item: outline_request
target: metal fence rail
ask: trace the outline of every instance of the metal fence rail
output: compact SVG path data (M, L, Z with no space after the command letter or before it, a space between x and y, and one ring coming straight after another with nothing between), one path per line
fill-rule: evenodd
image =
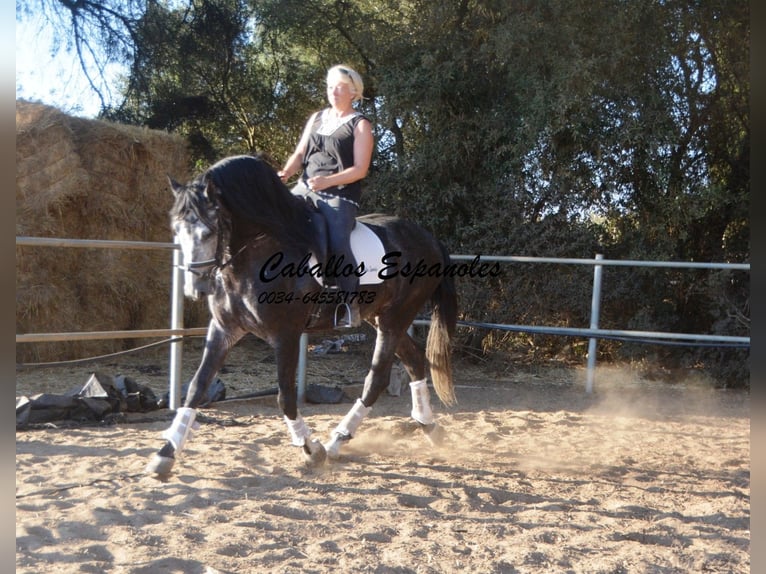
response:
M207 328L171 328L169 329L129 330L79 332L44 333L22 334L16 334L16 343L54 342L63 341L106 340L111 339L169 337L195 336L206 334Z
M597 255L594 259L576 258L562 258L515 256L488 256L480 255L482 261L492 261L512 263L541 263L616 266L639 267L674 268L724 269L750 271L750 263L681 262L665 261L621 260L610 260L601 258ZM474 260L477 255L467 255L459 254L450 256L452 260Z
M596 346L598 338L622 338L684 341L690 344L700 343L713 344L732 344L749 347L751 337L622 330L605 330L598 327L599 319L602 270L604 266L616 266L703 269L721 269L750 271L750 263L672 262L667 261L607 260L599 253L592 259L581 259L513 256L480 256L483 261L508 263L559 264L592 265L594 269L590 327L582 329L539 326L459 322L464 326L479 326L484 328L568 336L580 336L589 338L586 392L592 392L595 373ZM184 329L183 324L183 274L181 270L181 252L177 243L25 237L16 237L16 246L84 248L151 249L165 249L173 251L170 329L26 334L16 334L16 343L46 342L72 340L91 340L124 338L179 337L172 342L169 365L170 409L177 409L180 405L180 377L183 336L205 335L207 328ZM300 401L305 399L307 348L308 338L305 333L301 339L301 349L298 368L298 394ZM478 256L457 254L450 257L454 261L473 261ZM429 320L416 320L415 324L430 324Z
M172 250L172 283L170 328L166 329L57 333L16 334L16 343L49 342L75 340L92 340L132 338L179 337L170 343L169 376L169 407L174 410L180 406L181 372L181 364L183 336L205 335L207 328L184 329L183 324L183 275L179 269L181 261L180 247L175 243L109 240L95 240L30 237L16 237L16 246L83 248L133 249L142 250Z
M496 324L488 324L491 328L561 335L589 336L589 340L586 385L586 393L592 393L595 377L597 339L618 336L630 339L657 339L694 340L710 342L733 343L750 346L750 338L713 335L695 335L676 333L625 330L621 331L599 329L600 306L603 266L702 269L720 269L750 271L750 263L681 262L665 261L607 260L600 254L596 254L593 259L559 258L512 256L482 256L482 260L513 263L539 263L589 265L594 266L594 273L591 308L590 329L574 329ZM452 260L474 260L476 255L451 255Z
M177 247L175 243L150 242L140 241L106 240L51 238L16 236L16 246L60 247L101 248L113 248L147 250L176 249Z

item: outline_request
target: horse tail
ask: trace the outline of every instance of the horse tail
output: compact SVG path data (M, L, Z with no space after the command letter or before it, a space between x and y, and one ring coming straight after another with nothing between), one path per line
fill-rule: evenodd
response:
M451 339L454 334L457 320L457 295L453 277L445 272L441 282L431 296L432 312L431 323L426 342L426 357L430 365L431 378L437 395L445 405L450 406L456 403L451 363ZM445 247L441 245L445 266L450 266L450 256Z

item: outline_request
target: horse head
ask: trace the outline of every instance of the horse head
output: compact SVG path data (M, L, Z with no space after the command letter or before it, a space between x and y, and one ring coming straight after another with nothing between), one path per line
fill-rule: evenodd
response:
M184 294L194 300L213 293L215 286L215 273L220 264L220 256L219 241L220 237L219 206L216 198L212 192L209 185L199 178L186 185L181 184L168 177L175 201L170 213L171 227L183 254L184 284Z

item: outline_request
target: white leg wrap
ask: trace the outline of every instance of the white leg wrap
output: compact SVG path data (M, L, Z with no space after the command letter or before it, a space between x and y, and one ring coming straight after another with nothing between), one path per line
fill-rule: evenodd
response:
M412 396L412 406L411 417L416 421L425 425L429 425L433 423L434 419L430 403L430 394L426 379L411 382L410 385Z
M176 415L170 427L163 433L163 437L172 444L176 452L180 452L188 438L192 435L193 431L199 428L199 424L195 422L196 412L195 408L181 407L176 410Z
M352 438L354 434L364 418L370 411L372 407L365 407L360 398L357 400L354 405L338 425L332 433L330 441L324 445L328 457L332 459L338 459L342 443Z
M295 420L290 420L285 414L284 419L290 433L292 440L292 444L295 446L304 446L308 438L311 434L311 431L306 424L300 413L299 413Z
M361 399L357 399L355 403L333 432L333 434L340 435L348 437L352 437L363 420L370 411L372 407L366 407L363 403Z

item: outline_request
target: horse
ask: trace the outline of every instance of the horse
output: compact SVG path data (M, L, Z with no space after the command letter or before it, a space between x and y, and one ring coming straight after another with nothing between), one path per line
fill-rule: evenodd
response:
M377 259L355 253L356 263L335 260L327 251L325 221L314 205L304 197L293 194L268 163L258 156L239 155L223 158L185 185L167 177L175 200L169 214L172 230L181 250L184 273L184 295L195 300L206 296L211 315L201 361L189 384L183 406L177 409L172 424L161 436L166 440L147 466L147 472L162 477L169 475L177 457L199 423L195 420L198 407L204 403L207 390L233 346L249 332L269 343L275 352L278 382L277 400L293 446L300 447L305 463L313 467L340 458L341 447L352 438L388 383L395 356L399 358L411 380L412 409L410 414L430 443L441 444L445 434L434 418L427 378L428 367L435 392L444 406L453 406L455 399L450 353L457 319L458 306L449 252L429 231L406 219L382 214L369 214L358 217L352 235L365 232L367 245L377 242ZM362 318L376 330L373 357L360 396L324 443L312 437L312 430L299 412L296 379L301 333L334 330L336 306L357 298ZM421 309L431 307L431 321L424 349L407 331ZM359 292L340 292L332 280L342 273L356 273L359 278Z

